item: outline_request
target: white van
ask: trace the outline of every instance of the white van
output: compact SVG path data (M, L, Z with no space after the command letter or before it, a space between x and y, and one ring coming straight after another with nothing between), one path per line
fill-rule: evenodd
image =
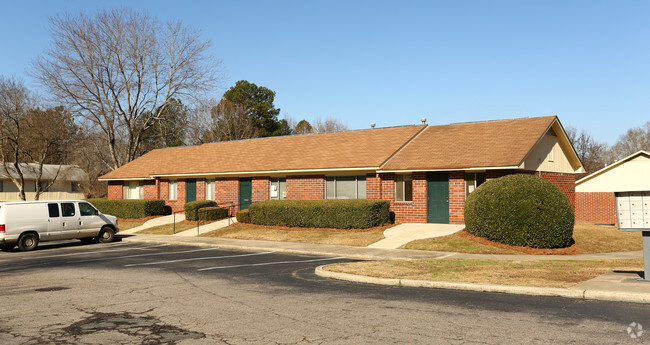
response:
M79 239L85 242L96 240L102 243L111 242L118 231L117 222L117 217L100 213L95 207L86 201L78 200L52 200L45 201L0 202L0 247L4 250L12 250L17 244L19 249L25 251L32 250L37 247L39 241L45 241L75 239Z

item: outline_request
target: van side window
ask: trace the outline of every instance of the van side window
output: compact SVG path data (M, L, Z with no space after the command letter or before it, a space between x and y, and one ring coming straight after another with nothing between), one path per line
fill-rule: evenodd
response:
M87 203L79 203L80 215L83 216L90 216L95 215L97 214L97 210L89 204Z
M61 205L62 213L63 217L70 217L75 215L75 212L74 203L61 203Z
M59 208L57 203L49 203L48 205L49 217L52 218L58 218L59 216Z

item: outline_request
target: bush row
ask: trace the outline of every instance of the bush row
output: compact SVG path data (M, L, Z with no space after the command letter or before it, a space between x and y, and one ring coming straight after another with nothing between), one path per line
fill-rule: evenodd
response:
M274 200L258 202L251 205L249 209L250 223L262 225L300 227L353 229L363 229L382 225L390 221L389 206L389 201L385 200L359 199L351 200Z
M217 207L217 203L215 201L205 200L196 200L198 201L189 202L184 205L185 213L186 220L192 221L196 221L198 216L201 220L213 220L225 218L228 216L228 208L221 208Z
M95 199L88 199L87 201L94 205L100 212L118 217L119 218L132 219L165 214L165 200L139 200L111 199L97 198Z

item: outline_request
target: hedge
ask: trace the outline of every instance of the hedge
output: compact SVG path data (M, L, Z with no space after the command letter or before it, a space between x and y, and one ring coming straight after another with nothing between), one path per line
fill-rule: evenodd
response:
M223 219L228 217L229 210L228 208L214 207L207 207L199 209L198 214L200 220L204 220L206 221Z
M243 223L251 223L250 214L250 213L249 209L239 211L236 215L236 218L238 222Z
M141 200L119 199L112 199L97 198L86 200L96 207L100 212L118 217L118 218L133 219L165 214L165 200Z
M529 246L535 248L558 248L570 246L573 242L574 213L570 202L564 193L552 183L542 178L533 175L523 174L506 176L484 183L468 196L465 203L464 216L466 229L469 233L498 242L518 246Z
M196 221L197 219L197 209L204 207L217 207L217 203L214 201L206 200L199 200L185 203L184 207L185 211L185 220Z
M351 200L273 200L254 203L249 207L251 223L262 225L300 227L354 229L363 229L383 225L390 221L389 206L388 200L357 199Z

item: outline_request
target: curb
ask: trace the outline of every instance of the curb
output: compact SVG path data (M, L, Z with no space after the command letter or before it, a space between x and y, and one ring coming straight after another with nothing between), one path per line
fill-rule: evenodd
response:
M449 289L471 291L503 293L546 296L560 297L582 299L588 299L644 303L650 303L650 295L637 293L627 293L596 290L532 287L488 284L418 280L402 279L380 278L344 273L334 272L323 269L328 265L322 265L315 268L315 274L322 277L353 282L403 287L415 287Z

